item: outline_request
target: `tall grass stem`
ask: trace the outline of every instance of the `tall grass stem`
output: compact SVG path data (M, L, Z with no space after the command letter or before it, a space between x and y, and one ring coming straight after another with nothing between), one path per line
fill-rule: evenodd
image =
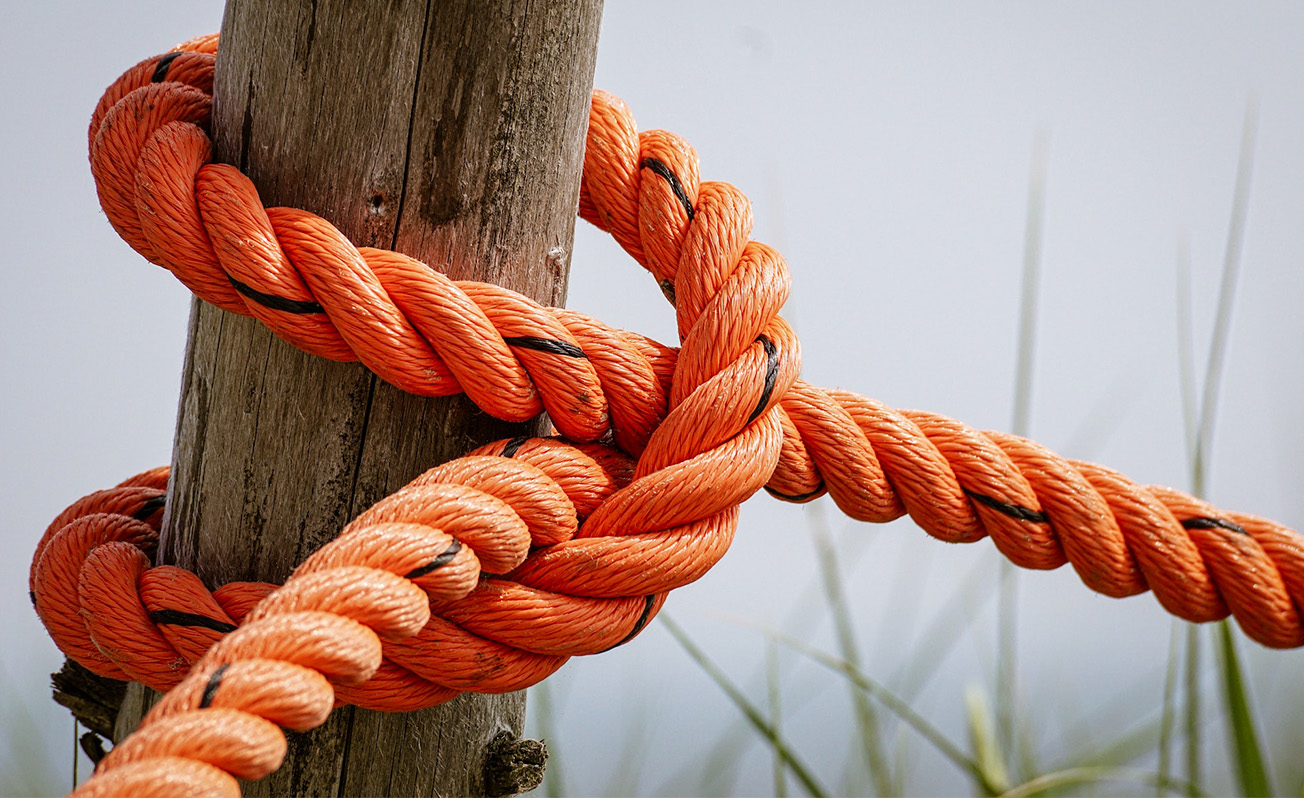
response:
M839 572L837 554L822 501L809 505L813 540L816 548L818 565L826 599L833 622L840 652L843 658L858 670L862 670L854 624ZM878 795L889 795L892 791L892 774L881 743L879 725L872 704L863 692L848 684L863 757Z
M734 683L707 655L691 638L684 629L666 613L661 613L658 617L671 635L694 661L716 684L743 714L746 719L782 759L810 795L820 798L829 794L779 732L752 703Z
M1013 434L1027 437L1030 421L1043 238L1048 150L1048 136L1043 129L1035 134L1030 171L1024 245L1012 429ZM1017 713L1017 571L1011 563L1002 558L999 590L997 676L995 693L996 709L996 733L1002 750L1012 754L1016 741Z

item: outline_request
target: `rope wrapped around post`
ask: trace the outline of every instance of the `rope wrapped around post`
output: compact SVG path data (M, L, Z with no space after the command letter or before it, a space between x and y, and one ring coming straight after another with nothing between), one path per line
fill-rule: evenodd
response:
M779 313L791 287L787 267L776 251L751 239L751 204L728 183L702 182L692 146L667 131L638 131L627 107L611 94L594 92L578 212L611 235L652 275L675 307L681 346L677 350L571 311L542 307L500 286L454 281L401 253L355 247L326 220L301 210L263 207L251 182L231 166L209 163L208 123L215 35L139 63L111 86L95 109L89 135L91 166L105 214L124 240L213 305L257 318L293 345L335 360L357 360L406 391L430 395L464 392L487 413L514 421L547 411L559 437L500 441L433 469L362 514L298 568L284 586L238 582L211 589L182 568L151 565L168 472L159 468L80 500L54 520L38 544L28 580L36 610L60 648L94 673L170 691L133 734L102 760L84 794L239 794L233 778L258 778L279 766L286 742L276 726L302 730L321 723L337 701L396 711L435 705L463 691L512 691L545 679L571 656L601 652L636 637L675 588L700 578L727 550L737 525L739 503L763 487L779 499L808 502L826 493L852 518L883 523L907 514L930 535L950 542L992 541L1012 563L1047 570L1069 562L1089 588L1117 598L1151 590L1171 613L1197 623L1233 615L1250 637L1273 648L1304 645L1304 537L1269 520L1224 511L1172 489L1140 486L1104 466L1064 459L1021 437L975 430L938 414L895 410L853 393L820 389L801 381L799 341Z

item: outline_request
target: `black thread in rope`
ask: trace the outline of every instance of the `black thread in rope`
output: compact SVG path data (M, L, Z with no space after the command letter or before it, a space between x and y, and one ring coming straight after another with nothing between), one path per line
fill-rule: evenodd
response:
M825 481L821 478L816 488L812 491L805 493L793 495L781 493L767 486L763 488L771 495L779 499L791 502L803 502L819 495L825 490Z
M425 575L453 561L461 547L460 541L454 539L447 549L430 562L411 571L403 576L408 579L415 579Z
M1195 529L1223 529L1236 533L1246 535L1250 534L1245 528L1233 522L1223 519L1212 517L1197 517L1184 520L1181 523L1184 529L1190 530Z
M208 708L211 704L220 686L222 679L230 664L231 663L224 663L217 668L210 676L202 693L199 708Z
M640 615L631 631L623 638L618 642L604 651L608 651L629 642L641 632L651 618L651 615L657 596L656 594L650 594L645 597L645 605Z
M777 380L779 365L778 348L768 337L763 334L758 336L755 340L762 344L766 355L767 367L762 394L755 408L749 417L747 423L749 424L758 417L768 404Z
M145 501L142 505L131 517L137 520L143 521L157 511L165 506L166 500L166 493L152 497Z
M644 158L640 164L640 168L646 168L650 169L667 181L671 189L684 208L690 221L695 217L695 211L678 176L661 160L654 158Z
M1017 520L1032 523L1049 523L1049 518L1045 513L1037 511L1018 505L1004 502L976 492L965 489L964 493L972 500Z
M295 300L261 292L243 283L228 275L228 279L237 292L259 304L274 310L302 315L320 313L325 313L324 309L321 303Z
M523 445L530 440L529 436L518 436L507 443L500 455L507 458L512 458Z
M568 342L553 339L549 339L533 336L513 336L502 339L510 346L523 348L575 358L586 358L584 352L577 346Z
M236 625L217 620L203 615L168 609L151 611L148 618L156 624L189 627L198 627L205 628L223 633L228 633L237 629Z
M175 51L166 54L159 58L151 78L151 83L159 83L165 81L171 64L173 60L182 54L181 51Z

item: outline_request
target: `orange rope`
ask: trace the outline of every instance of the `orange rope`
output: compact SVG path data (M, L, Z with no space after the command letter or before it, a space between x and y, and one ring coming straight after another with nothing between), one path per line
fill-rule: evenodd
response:
M414 394L443 395L464 391L487 413L516 421L547 411L561 438L504 440L432 469L364 513L298 568L283 586L236 582L210 590L183 568L150 565L161 519L168 469L155 469L77 501L52 522L38 544L28 581L35 608L61 650L95 673L170 691L77 794L239 794L234 778L257 779L278 767L286 747L277 725L301 731L319 725L338 701L392 711L440 704L462 691L499 692L534 685L574 655L601 652L637 636L673 589L699 578L725 553L737 525L739 503L763 486L781 500L807 501L827 493L851 518L882 523L906 514L935 538L966 543L990 535L1004 556L1026 568L1053 569L1069 561L1089 588L1117 598L1152 590L1166 610L1196 623L1233 615L1250 637L1273 648L1304 645L1304 537L1271 521L1227 512L1169 488L1139 486L1104 466L1061 459L1029 439L972 429L942 415L892 409L857 394L819 389L801 381L798 340L778 313L790 290L786 266L774 249L750 240L751 205L732 185L700 181L696 154L684 140L664 131L638 132L628 108L611 94L593 93L579 214L611 235L652 274L676 307L681 350L484 283L455 282L403 254L354 246L327 221L301 210L263 207L251 182L230 166L209 163L208 119L216 37L210 35L134 66L107 90L93 114L89 137L92 170L105 214L125 241L217 307L257 318L295 346L335 360L360 360L384 379Z

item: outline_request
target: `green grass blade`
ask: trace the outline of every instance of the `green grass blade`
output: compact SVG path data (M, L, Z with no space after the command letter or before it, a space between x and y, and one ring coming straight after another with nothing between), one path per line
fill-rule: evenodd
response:
M874 697L890 712L898 717L932 745L942 756L949 760L957 767L973 776L985 792L993 793L997 792L992 785L985 783L985 776L977 762L917 712L904 700L887 688L869 677L844 660L779 631L754 624L743 622L775 640L848 679L859 689Z
M1203 467L1199 466L1203 454L1198 443L1201 425L1196 403L1195 361L1192 322L1191 268L1188 236L1179 235L1176 276L1177 341L1178 347L1180 393L1182 400L1184 435L1193 486L1202 484ZM1198 639L1195 626L1185 626L1186 634L1181 645L1185 655L1184 683L1186 690L1184 721L1186 732L1186 767L1188 783L1195 785L1199 782L1198 663ZM1178 667L1177 634L1183 624L1176 622L1173 627L1163 702L1159 763L1159 795L1166 789L1162 781L1170 776L1171 730L1176 710L1174 675Z
M1032 730L1031 720L1027 713L1023 713L1019 719L1019 724L1015 730L1016 735L1014 747L1011 751L1011 757L1017 756L1016 762L1018 766L1017 772L1022 779L1030 778L1042 772L1036 744L1037 737Z
M1026 436L1029 428L1042 248L1048 142L1046 131L1038 131L1035 138L1029 183L1020 305L1020 315L1012 428L1014 434Z
M782 728L781 722L782 714L777 651L777 646L774 641L769 640L766 647L767 659L766 671L771 725L778 731ZM787 787L786 770L782 759L775 753L772 764L774 784L774 793L777 798L787 798Z
M827 603L833 622L840 652L843 658L858 670L862 670L854 625L838 568L837 555L823 510L823 503L811 507L812 535L816 550L818 567ZM878 720L867 695L849 685L861 751L878 795L890 795L892 782L890 767L882 746Z
M1171 624L1170 641L1165 676L1159 733L1158 772L1157 796L1162 796L1166 789L1164 785L1170 777L1172 758L1172 734L1175 718L1175 699L1179 657L1179 631L1182 627L1182 622L1175 620Z
M694 662L707 674L743 714L746 719L782 759L810 795L822 797L829 794L776 729L729 678L667 613L662 612L659 616L661 622Z
M1253 164L1257 126L1257 106L1252 98L1247 104L1228 233L1213 332L1210 346L1200 409L1200 420L1194 462L1195 493L1201 497L1205 493L1207 474L1207 461L1211 447L1222 373L1226 358L1228 336L1240 265Z
M1017 615L1018 571L1008 560L1002 559L1000 569L1000 581L998 589L998 633L996 679L996 732L1000 750L1012 752L1018 719L1017 704Z
M894 781L891 795L898 796L905 794L905 775L908 771L909 763L909 742L904 728L897 726L896 731L896 745L894 750L895 756Z
M1108 782L1140 784L1154 784L1162 790L1180 789L1195 790L1192 795L1203 796L1202 792L1185 782L1169 780L1151 772L1129 768L1088 766L1070 768L1041 775L1002 793L1000 798L1027 798L1055 789L1070 786Z
M1184 721L1186 737L1186 778L1189 786L1188 795L1193 797L1200 792L1201 770L1200 690L1199 685L1200 672L1199 659L1199 627L1192 624L1187 626L1185 642L1186 651L1184 679L1186 694Z
M972 685L965 690L964 700L967 723L975 760L983 777L977 785L989 795L1002 793L1009 789L1009 779L1001 743L994 725L990 708L985 692L978 685Z
M1015 435L1028 435L1031 407L1044 218L1048 139L1045 131L1038 131L1035 138L1030 173L1024 247L1012 430ZM996 731L1003 751L1013 751L1018 721L1017 698L1017 571L1011 563L1003 560L1000 569L996 686Z
M1224 620L1218 626L1220 659L1229 724L1233 738L1235 755L1234 761L1241 794L1251 798L1273 795L1244 685L1230 625Z
M1220 287L1201 404L1192 468L1193 493L1202 498L1206 493L1208 468L1222 372L1225 364L1231 317L1242 253L1257 130L1257 108L1252 97L1246 109ZM1230 756L1235 766L1242 792L1247 795L1265 795L1270 793L1263 754L1256 734L1252 708L1248 698L1230 626L1225 621L1220 624L1217 661L1227 710L1226 719L1228 735L1232 741Z
M1192 306L1191 271L1189 235L1184 231L1179 235L1176 268L1176 305L1179 384L1182 403L1184 436L1188 461L1194 464L1196 457L1196 441L1199 435L1200 422L1196 404L1196 387L1194 347L1192 323L1193 311Z

